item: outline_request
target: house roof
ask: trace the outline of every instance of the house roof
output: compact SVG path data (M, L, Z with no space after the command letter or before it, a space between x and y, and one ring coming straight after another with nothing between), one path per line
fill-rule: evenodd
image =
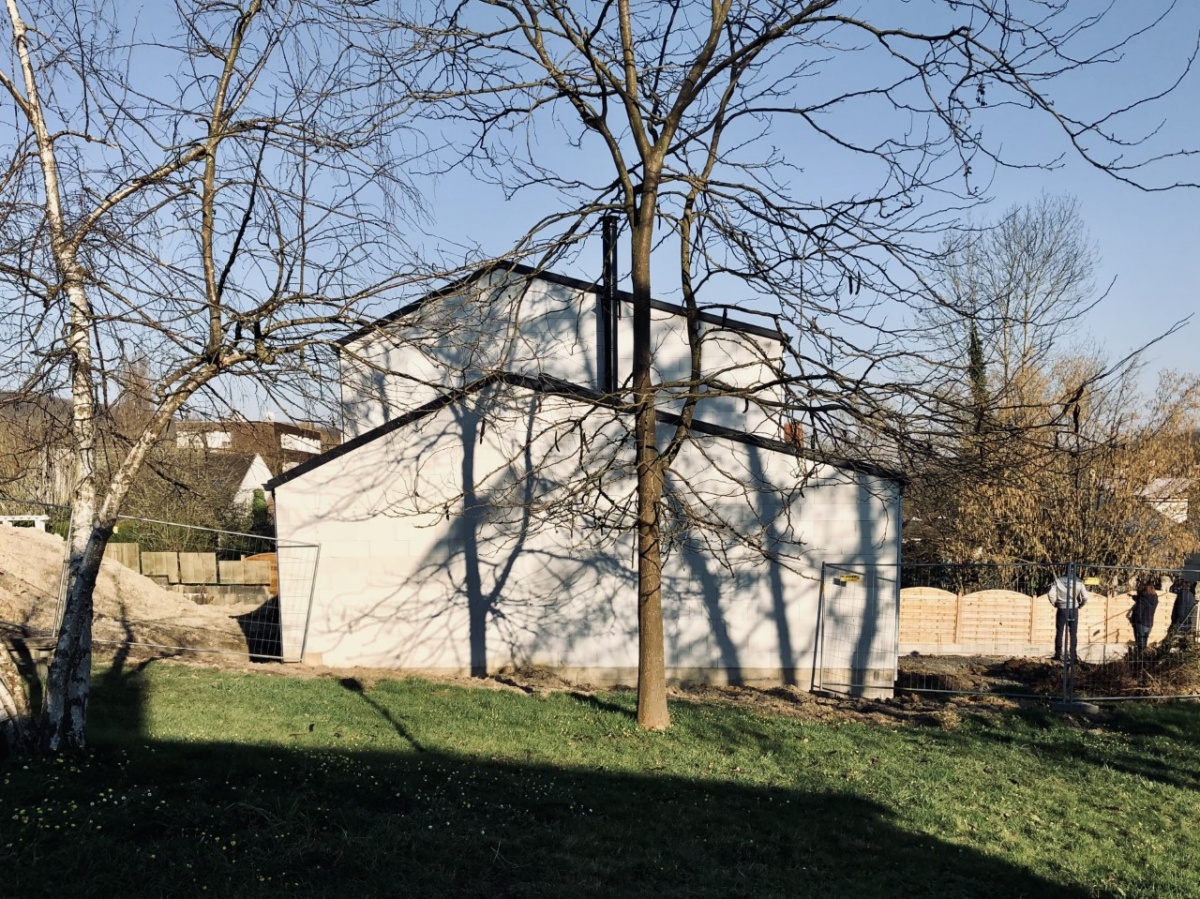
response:
M1186 500L1189 493L1196 484L1196 479L1183 477L1165 477L1154 479L1138 492L1141 497L1151 502L1158 501Z
M454 295L481 278L496 271L507 271L524 278L534 278L580 291L593 292L600 290L599 282L591 282L513 262L501 261L480 268L468 275L428 294L363 327L336 341L338 346L345 346L367 335L377 332L387 325L399 320L432 301ZM724 312L700 311L699 320L734 331L782 341L786 340L781 330L731 318ZM687 314L684 305L651 299L651 308L682 316ZM634 297L630 291L617 290L617 299L632 305Z
M512 373L496 373L479 379L461 389L446 394L404 415L395 418L285 472L265 484L266 489L271 490L357 449L457 402L491 384L504 383L526 388L539 393L582 399L595 404L616 408L620 405L609 396L562 380L543 375L535 377ZM795 445L700 421L692 420L691 431L801 458L808 458L809 454ZM819 461L839 469L861 473L903 484L908 480L902 475L871 463L853 460L824 458ZM682 417L660 410L656 415L659 422L673 426L681 423Z
M213 494L219 501L226 500L231 502L257 460L261 460L261 456L252 452L209 452L201 450L178 449L171 447L167 451L163 459L150 460L146 472L170 480L173 484L186 489L200 489Z

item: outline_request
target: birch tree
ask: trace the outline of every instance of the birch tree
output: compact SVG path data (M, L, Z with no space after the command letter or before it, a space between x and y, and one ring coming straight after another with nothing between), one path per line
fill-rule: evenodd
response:
M935 400L937 378L907 315L930 301L918 275L937 257L939 239L985 196L996 166L1049 167L1067 152L1127 183L1161 188L1196 181L1168 165L1181 149L1156 145L1152 126L1138 131L1138 116L1169 93L1174 83L1151 84L1104 107L1073 109L1056 95L1059 83L1080 72L1106 68L1150 49L1148 38L1172 27L1172 4L1154 4L1132 28L1113 21L1113 13L1076 2L941 0L907 4L717 0L466 0L415 4L403 27L425 63L396 71L460 152L439 154L439 172L465 165L512 196L524 191L545 201L545 213L514 244L514 252L549 263L569 252L605 211L620 214L627 239L634 335L632 380L618 391L636 415L639 672L638 722L647 729L668 727L663 664L661 536L664 477L690 424L690 404L673 438L658 446L654 412L665 385L653 383L649 309L655 288L679 293L693 322L701 305L772 315L792 340L788 402L813 454L883 453L889 463L924 451L953 429ZM1057 148L1034 156L1003 141L1016 113L1057 134ZM699 330L692 328L694 390L698 394L701 368ZM1186 52L1174 68L1180 78L1191 68Z
M393 164L398 115L378 116L369 99L379 69L353 50L363 36L335 2L181 0L172 6L140 11L109 3L5 0L9 38L0 71L9 136L3 139L6 220L0 268L5 377L27 395L68 394L71 404L69 445L75 464L65 610L49 676L40 742L49 751L77 751L84 746L91 654L92 595L102 555L134 478L171 419L182 410L256 402L259 388L280 405L322 389L327 345L381 289L404 280L398 269L407 255L394 225L415 200ZM137 428L113 438L111 478L98 481L102 415L122 394L122 365L132 358L147 375L145 415Z

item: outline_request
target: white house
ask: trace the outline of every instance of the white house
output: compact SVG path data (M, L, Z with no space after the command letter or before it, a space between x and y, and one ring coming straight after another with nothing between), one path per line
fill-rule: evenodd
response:
M589 682L633 682L637 663L632 420L620 397L629 372L630 296L618 293L618 315L593 284L517 266L487 269L390 316L342 343L342 389L346 443L273 479L278 536L322 547L307 630L284 633L285 654L330 664L478 674L510 665L535 664ZM783 369L785 344L779 331L709 311L698 317L705 382L698 391L694 423L670 469L664 513L664 612L670 679L741 683L849 684L889 691L895 672L900 483L885 471L852 462L812 462L794 442L784 442L782 392L773 386ZM664 447L677 433L691 365L682 307L654 303L655 375L663 386L658 443ZM282 587L284 608L310 602ZM861 576L822 577L823 563Z

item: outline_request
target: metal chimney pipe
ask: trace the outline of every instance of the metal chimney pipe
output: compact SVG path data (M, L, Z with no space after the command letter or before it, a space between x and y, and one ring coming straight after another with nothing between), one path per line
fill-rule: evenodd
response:
M601 381L605 393L616 393L618 386L618 376L617 371L619 302L617 294L617 233L618 223L616 214L604 214L602 222L603 261L601 311L603 338L603 375Z

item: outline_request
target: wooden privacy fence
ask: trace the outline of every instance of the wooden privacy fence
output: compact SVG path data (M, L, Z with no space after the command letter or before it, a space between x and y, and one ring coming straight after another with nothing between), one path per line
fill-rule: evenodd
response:
M140 552L137 543L112 543L107 547L105 556L147 576L165 578L168 584L207 585L244 585L267 586L272 596L278 594L278 566L276 553L262 553L231 561L218 560L215 553L163 552Z
M139 557L140 553L138 543L109 543L106 548L104 558L114 560L136 571L140 571Z
M900 592L899 647L901 654L916 651L933 654L1026 655L1044 654L1054 645L1055 609L1044 595L1035 597L1009 590L990 590L959 594L935 588L904 588ZM1133 641L1132 628L1125 615L1132 606L1132 597L1126 593L1105 596L1093 593L1091 601L1080 609L1079 638L1081 655L1088 645L1114 647ZM1160 597L1150 641L1162 640L1168 632L1173 595L1165 591Z

